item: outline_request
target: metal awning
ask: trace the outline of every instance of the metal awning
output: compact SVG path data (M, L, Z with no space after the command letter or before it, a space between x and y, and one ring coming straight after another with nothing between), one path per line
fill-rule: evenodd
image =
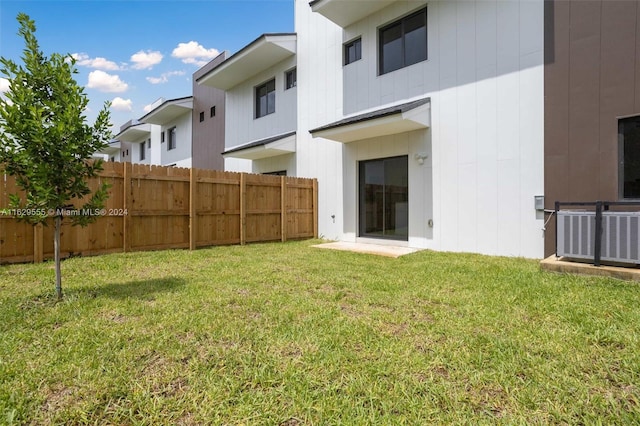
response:
M285 154L296 153L296 131L287 133L259 140L253 141L243 145L229 149L223 153L223 157L228 158L237 158L255 160L265 158L273 157Z
M319 137L345 143L382 136L402 133L415 130L424 129L430 127L430 98L423 98L417 100L372 111L348 117L310 131L313 137Z

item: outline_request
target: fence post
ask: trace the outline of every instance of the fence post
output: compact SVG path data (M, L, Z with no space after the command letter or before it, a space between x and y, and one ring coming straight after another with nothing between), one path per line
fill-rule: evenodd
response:
M602 225L602 201L596 201L595 222L595 230L594 253L594 266L600 266L601 254Z
M240 244L243 245L246 243L246 173L242 172L240 179L240 240Z
M130 218L133 212L131 210L131 186L132 164L129 162L124 162L123 169L123 189L124 193L123 200L124 205L123 208L126 213L123 217L123 251L126 252L130 251Z
M189 221L189 244L190 250L196 250L196 236L197 216L196 209L197 177L197 170L192 167L190 170L190 196L189 200L190 204Z
M316 178L313 179L312 192L313 192L312 196L313 220L314 234L314 238L318 238L318 182Z
M286 176L281 176L281 241L284 242L287 240L287 213L286 180Z
M34 234L34 252L33 263L41 263L44 261L43 232L43 223L39 223L33 226Z

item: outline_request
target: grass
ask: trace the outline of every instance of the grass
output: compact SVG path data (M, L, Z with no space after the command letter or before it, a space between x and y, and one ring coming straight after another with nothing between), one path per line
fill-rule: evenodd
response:
M611 279L557 275L541 272L536 261L465 254L422 252L397 259L311 248L312 241L177 251L137 253L70 259L63 263L64 302L54 303L52 264L0 266L0 424L239 424L250 425L389 424L640 424L640 285Z

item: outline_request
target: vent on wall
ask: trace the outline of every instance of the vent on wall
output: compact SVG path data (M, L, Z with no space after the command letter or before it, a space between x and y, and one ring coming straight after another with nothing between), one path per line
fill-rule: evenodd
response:
M634 212L618 212L604 211L602 217L601 260L613 262L636 264L640 264L640 213ZM595 212L583 211L570 211L560 210L557 217L557 255L577 259L594 259L595 237Z

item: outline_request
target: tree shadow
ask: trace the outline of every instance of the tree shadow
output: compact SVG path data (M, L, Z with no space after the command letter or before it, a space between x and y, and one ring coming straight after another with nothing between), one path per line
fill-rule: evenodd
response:
M107 297L117 299L138 298L136 299L150 300L154 299L156 294L161 293L169 293L176 292L185 286L186 282L183 278L177 277L165 277L161 278L135 281L117 282L86 289L83 291L88 293L93 297Z

